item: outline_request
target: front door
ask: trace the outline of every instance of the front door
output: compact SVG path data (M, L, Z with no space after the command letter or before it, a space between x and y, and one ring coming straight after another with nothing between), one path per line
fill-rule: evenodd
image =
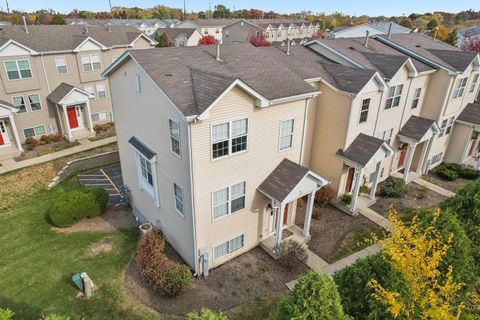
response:
M7 130L6 123L4 120L0 120L0 146L7 145L11 144L10 143L10 139Z
M347 179L345 192L347 193L351 192L353 181L355 170L355 168L351 167L350 167L347 174Z
M67 113L69 124L70 129L75 129L84 127L83 126L83 124L82 111L80 106L73 106L67 108Z
M406 149L402 149L404 150L400 150L400 152L397 168L399 169L404 167L405 160L406 156Z
M275 233L278 223L278 216L279 210L277 209L273 210L272 210L270 217L269 224L269 233L271 234ZM287 203L284 208L283 219L282 223L282 227L286 226L288 221L288 214L289 204ZM274 210L274 214L273 212Z
M471 144L470 149L468 155L470 157L474 155L476 143L479 134L477 133L479 132L473 132L471 139Z

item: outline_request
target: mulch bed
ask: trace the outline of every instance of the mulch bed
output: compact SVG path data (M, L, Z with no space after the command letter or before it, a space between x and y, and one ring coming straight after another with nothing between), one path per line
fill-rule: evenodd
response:
M163 314L182 316L192 311L208 308L218 311L227 310L256 299L286 292L288 290L285 284L303 274L307 273L309 269L304 264L299 262L294 271L288 271L282 267L260 248L256 247L248 252L210 271L207 280L202 277L193 279L188 288L176 298L167 298L155 292L141 276L134 259L129 265L124 276L124 285L128 294L144 305ZM172 259L178 261L182 259L168 245L165 253Z
M24 152L20 156L14 157L14 160L18 162L33 158L47 154L63 150L77 146L79 143L75 141L70 142L63 140L59 142L51 142L47 144L42 145L36 144L33 150L28 150L27 146L23 144Z
M446 199L446 197L417 184L413 182L408 185L408 194L403 198L383 198L377 195L376 203L369 208L382 215L387 216L390 209L392 208L398 211L411 208L437 208L441 202ZM380 190L383 184L379 184L378 189Z
M312 218L310 233L311 233L311 239L307 244L310 250L329 263L335 262L330 259L336 254L345 236L354 230L368 227L375 228L379 227L373 222L361 215L355 216L351 216L328 204L327 206L322 208L317 206L314 207L318 214L318 218ZM305 212L305 207L298 207L296 217L296 225L303 227Z
M436 176L435 173L431 172L426 175L425 175L421 178L443 188L453 192L455 192L460 188L473 181L474 180L466 180L468 179L458 178L457 180L453 181L447 181Z

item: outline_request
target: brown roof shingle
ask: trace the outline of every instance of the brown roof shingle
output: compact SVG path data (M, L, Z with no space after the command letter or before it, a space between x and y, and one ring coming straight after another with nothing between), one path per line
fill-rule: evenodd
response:
M458 121L462 121L471 124L476 125L480 125L480 102L475 102L477 103L469 103L460 114L457 119Z
M47 100L52 101L50 102L56 103L60 102L73 88L74 90L74 86L71 85L64 82L57 87L47 96Z
M385 141L375 137L360 133L350 145L346 150L338 150L337 155L363 166L366 165L375 154L382 146L385 142Z
M425 118L412 115L409 119L403 126L399 132L398 135L404 136L413 140L418 141L423 137L432 126L435 122L435 120Z

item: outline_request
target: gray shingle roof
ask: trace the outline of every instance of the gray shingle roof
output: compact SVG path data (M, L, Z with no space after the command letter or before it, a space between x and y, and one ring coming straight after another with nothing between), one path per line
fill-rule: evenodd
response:
M457 119L458 121L462 121L471 124L476 125L480 125L480 102L475 102L477 103L469 103L460 114Z
M57 103L61 101L61 100L75 87L71 85L64 82L63 82L56 88L47 96L47 100L48 100L54 103Z
M338 150L336 154L355 163L365 166L375 154L382 146L386 142L378 138L360 133L350 145L346 150Z
M129 140L128 142L138 151L143 155L149 160L151 160L156 154L155 152L146 146L138 139L134 136L132 136Z
M288 159L284 159L270 174L261 184L257 189L263 193L281 202L286 198L295 187L306 175L310 170Z
M366 52L362 54L376 67L376 69L385 77L383 78L391 79L406 62L408 60L408 56L382 54Z
M416 116L411 116L407 122L402 127L398 134L399 135L412 139L416 141L420 141L423 136L425 135L435 122L434 120Z
M361 91L368 82L373 77L376 72L375 70L371 70L345 66L338 64L330 64L324 63L324 67L333 79L334 81L333 85L339 89L346 92L353 93L357 93Z
M110 32L108 27L96 26L89 26L87 34L85 26L75 25L32 25L28 26L29 33L26 33L23 26L15 25L10 26L3 26L0 31L0 46L4 44L11 39L25 46L38 52L67 51L74 49L86 39L90 37L107 47L118 46L126 46L135 40L141 33L140 31L133 26L126 26L110 27Z
M300 77L273 59L265 52L248 44L221 45L221 62L215 59L215 46L182 47L178 48L160 48L130 51L131 55L175 104L186 116L199 115L204 111L208 101L212 100L210 91L213 85L220 84L224 88L233 78L241 80L265 98L271 100L305 94L319 92ZM206 84L199 84L200 81L206 81ZM204 71L206 75L199 75Z
M463 71L471 64L477 53L465 51L442 50L438 50L430 49L429 51L438 57L442 60L446 62L451 66L455 68L455 70L459 71Z
M171 40L174 40L181 35L185 35L187 39L195 32L198 30L194 28L158 28L155 32L154 34L163 35L161 34L166 33L168 38Z

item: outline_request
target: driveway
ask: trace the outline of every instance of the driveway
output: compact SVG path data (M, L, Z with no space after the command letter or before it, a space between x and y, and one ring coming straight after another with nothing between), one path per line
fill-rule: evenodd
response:
M109 200L108 207L114 206L120 203L120 196L119 191L123 184L123 180L121 174L121 169L120 164L117 164L113 166L104 167L95 169L78 175L79 182L84 186L88 188L104 188L109 194Z

